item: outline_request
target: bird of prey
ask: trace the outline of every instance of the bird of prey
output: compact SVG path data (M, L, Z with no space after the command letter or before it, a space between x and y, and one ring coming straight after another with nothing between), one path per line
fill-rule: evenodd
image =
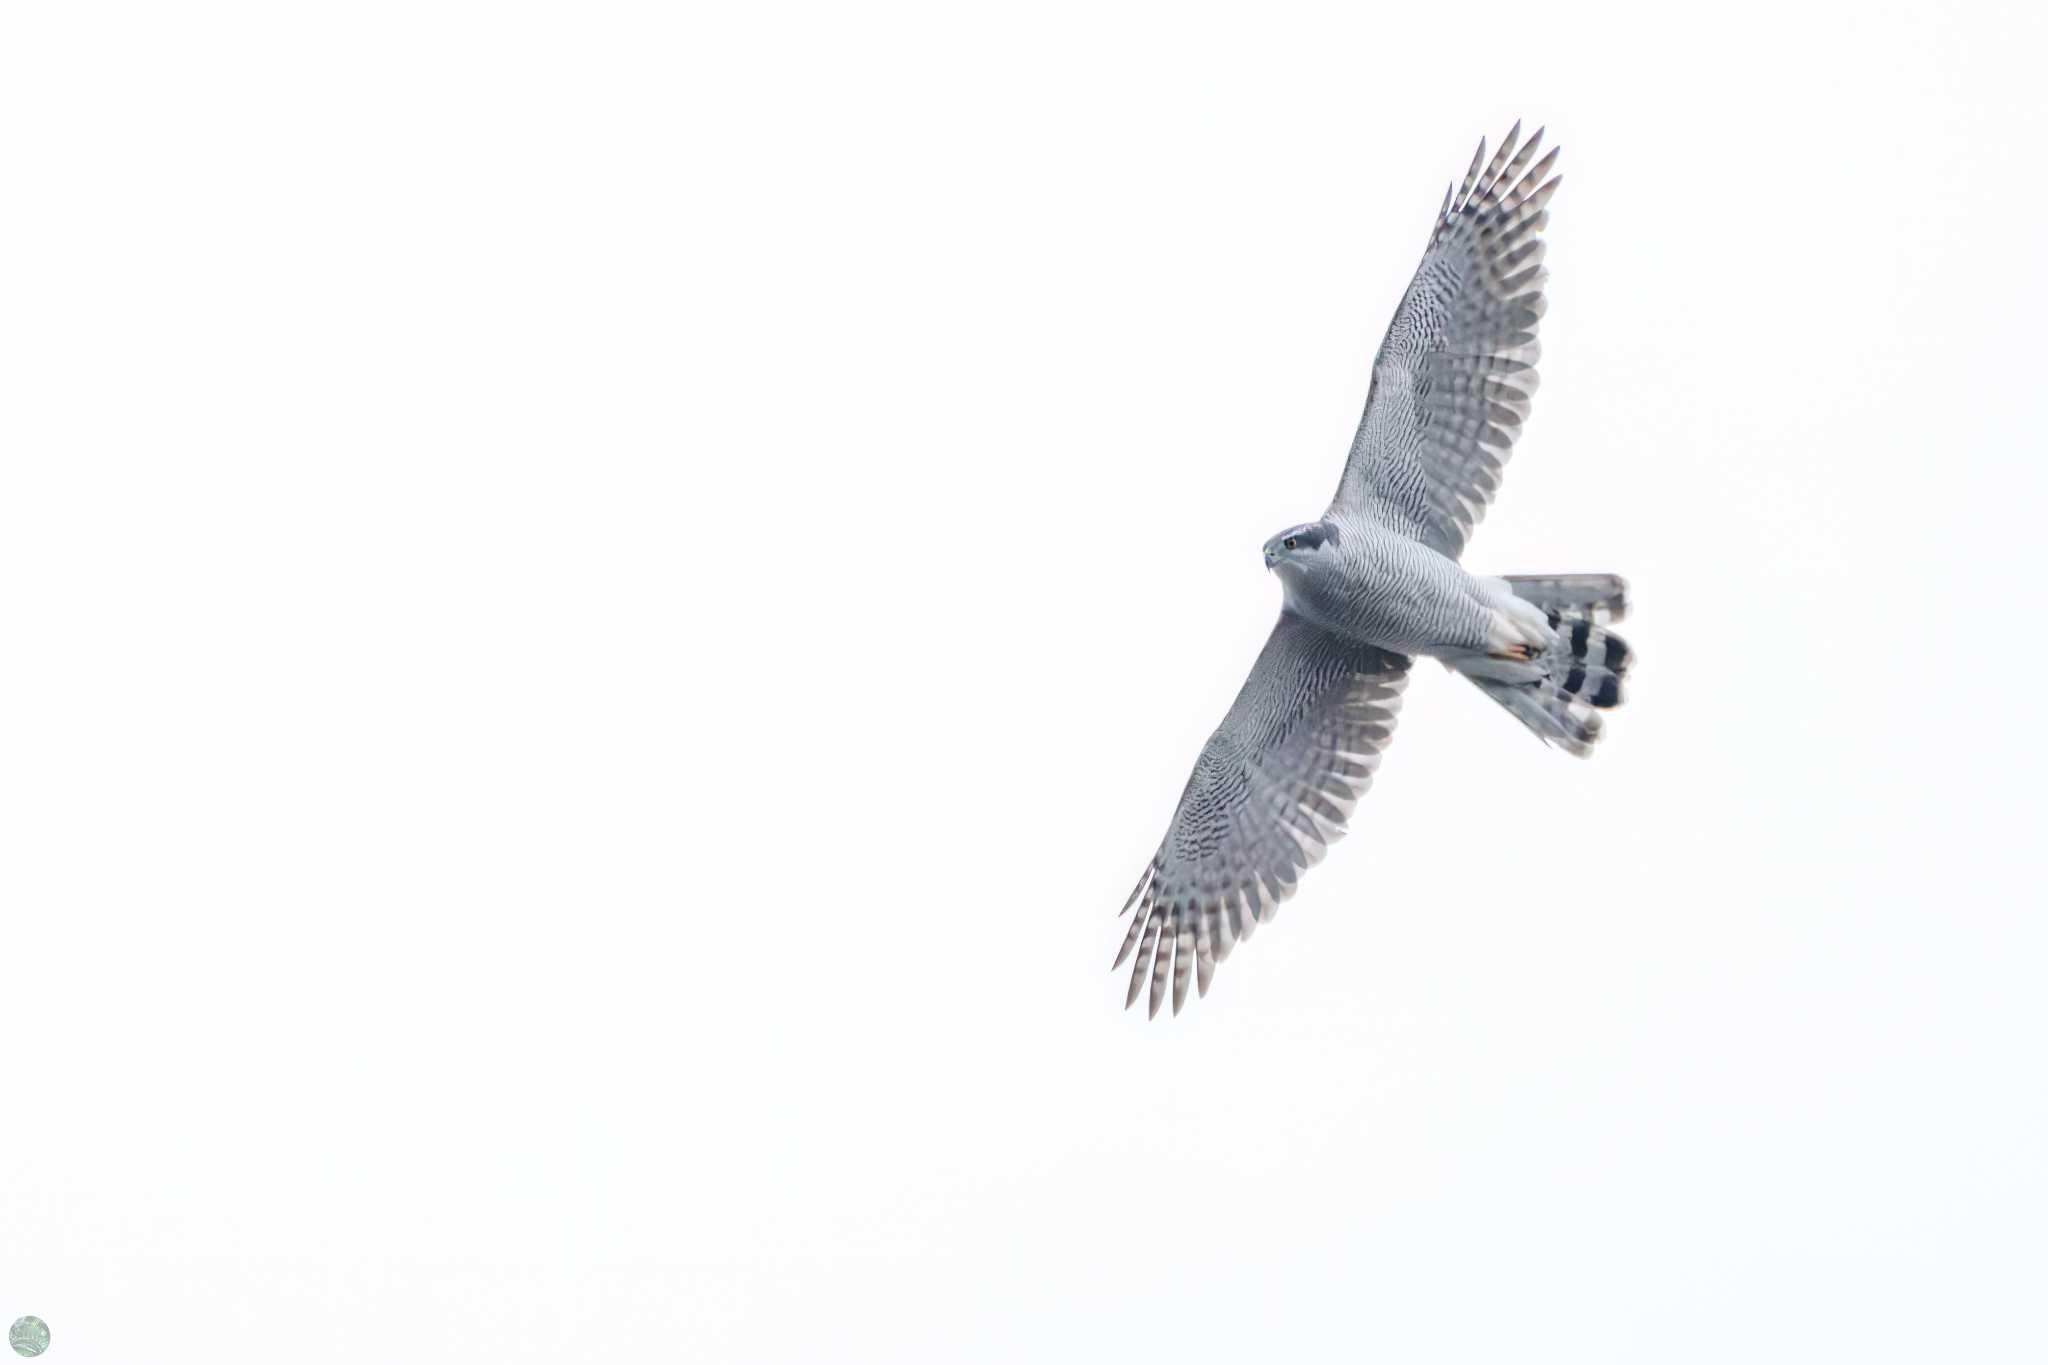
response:
M1264 562L1285 590L1281 615L1234 704L1199 756L1164 839L1123 909L1135 914L1114 966L1134 957L1125 1006L1149 987L1149 1013L1155 1017L1168 988L1177 1014L1192 978L1205 995L1216 963L1274 912L1343 830L1388 744L1413 659L1429 655L1465 677L1544 741L1585 757L1601 734L1601 711L1619 705L1631 650L1605 628L1625 615L1626 583L1610 573L1487 577L1462 568L1459 558L1498 484L1537 387L1538 326L1545 309L1542 234L1556 187L1556 148L1537 160L1542 130L1521 142L1519 122L1489 160L1483 140L1463 180L1446 193L1423 256L1374 359L1368 396L1338 489L1322 519L1285 530L1263 544Z

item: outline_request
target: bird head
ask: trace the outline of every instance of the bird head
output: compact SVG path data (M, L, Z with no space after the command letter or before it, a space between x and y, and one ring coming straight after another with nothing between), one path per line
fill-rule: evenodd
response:
M1284 565L1305 567L1337 543L1337 529L1325 521L1292 527L1270 538L1263 547L1264 562L1268 569L1276 569Z

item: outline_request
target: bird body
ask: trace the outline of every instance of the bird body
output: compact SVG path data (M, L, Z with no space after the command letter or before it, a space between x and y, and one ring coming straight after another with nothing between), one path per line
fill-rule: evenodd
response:
M1429 546L1358 519L1325 521L1324 538L1316 549L1268 550L1269 562L1283 583L1285 607L1310 622L1361 643L1407 654L1450 655L1485 651L1504 636L1506 644L1525 643L1523 631L1501 623L1502 600L1516 601L1496 580L1481 579ZM1534 626L1544 626L1539 612Z
M1284 587L1282 614L1235 703L1198 757L1167 834L1124 907L1135 912L1116 965L1135 955L1125 1004L1148 990L1154 1016L1169 992L1177 1013L1191 981L1205 994L1216 964L1275 911L1344 830L1389 741L1414 657L1431 656L1464 677L1548 743L1585 757L1601 735L1600 712L1618 705L1632 653L1607 627L1626 613L1626 583L1611 573L1483 577L1460 564L1466 541L1488 505L1536 390L1537 328L1545 309L1542 237L1557 151L1535 159L1542 130L1520 142L1518 123L1489 161L1483 141L1461 184L1446 194L1427 248L1374 361L1371 389L1336 496L1322 518L1271 537L1263 556Z

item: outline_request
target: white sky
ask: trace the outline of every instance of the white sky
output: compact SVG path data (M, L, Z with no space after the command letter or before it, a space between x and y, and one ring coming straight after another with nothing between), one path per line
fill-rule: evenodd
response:
M0 370L0 901L6 906L0 1316L42 1315L56 1361L638 1360L2022 1361L2048 1355L2048 940L2039 875L2042 230L2045 26L2037 7L1658 8L957 6L72 5L17 8L0 43ZM1597 759L1577 764L1429 665L1351 836L1177 1021L1122 1013L1115 912L1278 608L1259 543L1324 507L1365 392L1366 367L1449 179L1519 114L1563 143L1542 393L1471 564L1492 571L1620 570L1635 583L1638 675Z

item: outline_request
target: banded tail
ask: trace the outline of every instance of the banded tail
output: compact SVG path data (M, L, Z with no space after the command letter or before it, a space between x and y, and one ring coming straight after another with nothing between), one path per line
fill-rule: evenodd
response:
M1466 673L1470 680L1542 739L1580 757L1589 756L1602 731L1601 712L1622 704L1624 679L1634 657L1626 642L1603 627L1623 620L1627 611L1627 583L1619 576L1604 574L1505 576L1502 580L1517 598L1542 611L1556 641L1524 664Z

